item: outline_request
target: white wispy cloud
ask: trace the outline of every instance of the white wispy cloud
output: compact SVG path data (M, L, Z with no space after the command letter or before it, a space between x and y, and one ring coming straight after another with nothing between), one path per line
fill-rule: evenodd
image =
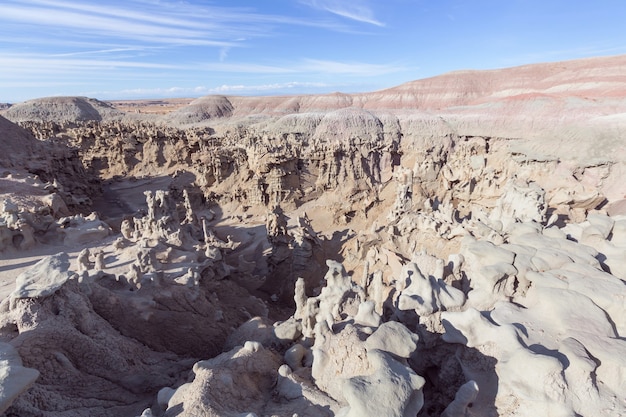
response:
M22 5L27 4L45 6L50 8L65 9L86 14L98 15L114 17L118 19L140 21L154 23L161 25L187 27L194 27L197 29L205 29L207 26L193 20L178 18L151 13L137 12L139 11L126 7L122 8L109 4L105 7L98 5L76 2L59 1L49 0L24 0L18 3Z
M14 23L18 22L46 27L55 27L73 31L75 36L77 32L93 36L113 38L119 38L152 43L181 44L215 46L221 47L226 46L234 46L234 44L220 39L211 38L208 33L179 26L167 26L137 21L130 22L111 17L65 10L39 7L25 7L18 5L5 4L0 7L1 20L8 20Z
M268 65L252 62L195 62L191 64L186 62L174 63L168 63L99 58L81 57L83 55L96 54L117 51L117 49L106 51L89 51L71 54L32 54L0 53L0 65L5 76L17 76L26 74L57 75L77 73L94 74L107 72L112 73L118 70L130 69L145 70L163 70L176 71L182 73L191 72L210 73L271 74L328 74L366 76L374 76L408 70L405 66L394 64L378 64L362 62L347 62L312 59L304 59L291 62L285 62L279 65ZM146 76L145 72L139 76ZM125 52L122 47L120 51Z
M13 88L17 87L24 88L34 88L53 87L55 88L67 86L71 86L84 85L88 87L89 83L85 81L84 82L68 81L60 81L56 80L52 81L38 81L26 80L17 84L15 81L8 81L0 80L0 88Z
M376 64L360 62L346 62L312 59L305 59L302 63L298 65L298 70L304 72L311 72L331 74L340 74L362 76L374 76L409 70L408 68L399 64Z
M241 84L235 85L227 85L225 84L217 87L211 88L206 91L209 93L227 93L256 92L279 91L288 90L296 88L327 88L332 86L328 84L319 82L295 82L262 84L260 85L245 85Z
M56 70L71 71L84 71L102 69L112 70L118 68L159 69L184 69L184 65L142 62L136 62L117 60L83 59L65 58L57 57L53 55L47 56L37 55L33 56L27 55L6 55L0 54L0 61L3 71L22 70L45 73Z
M230 49L229 47L223 47L222 49L221 47L219 54L219 58L220 62L221 62L225 61L228 55L228 53Z
M398 72L398 65L367 62L341 62L294 57L271 53L260 55L257 48L271 38L281 42L303 27L316 30L349 32L354 28L363 28L358 22L383 26L363 1L302 0L314 8L326 11L333 15L302 16L297 14L281 15L274 11L266 13L250 7L216 6L212 2L164 0L112 0L104 3L93 0L0 0L0 83L11 88L0 93L22 98L36 93L36 87L58 85L60 90L73 94L77 90L64 87L90 85L105 90L107 83L126 87L170 84L175 79L195 80L199 84L212 80L222 85L188 93L277 91L300 88L320 88L301 80L327 80L329 75L368 76ZM281 82L285 76L298 80L288 84L275 83L271 76L277 76ZM269 80L266 84L255 82L260 79ZM28 93L20 91L22 87L31 89ZM175 94L171 90L162 92L167 95Z
M195 69L213 72L230 73L259 74L282 74L295 72L297 70L288 66L270 65L266 65L257 63L237 62L239 63L231 62L233 63L223 62L206 62L204 63L198 63L195 65Z
M214 87L201 86L187 87L149 88L140 88L126 89L115 91L85 91L81 95L120 99L131 97L183 97L198 96L214 94L238 94L242 95L262 93L267 94L286 93L293 89L314 91L317 90L324 90L337 87L337 85L317 82L303 82L294 81L290 82L262 84L251 85L239 84L225 84Z
M138 46L132 47L128 47L123 47L102 49L92 50L87 50L71 52L67 52L51 54L50 57L56 57L61 58L81 56L128 56L135 56L127 54L130 53L142 52L151 51L158 51L164 47L154 47Z
M301 3L317 9L326 11L339 16L356 21L370 24L382 27L386 25L377 19L376 18L371 8L362 0L301 0Z
M232 48L238 46L240 41L252 38L271 36L277 26L286 25L316 27L329 30L342 30L346 27L331 22L269 14L256 13L249 9L233 7L219 7L178 2L143 2L136 0L130 0L122 4L110 2L103 6L86 1L38 0L4 0L0 5L0 24L11 25L19 24L36 26L38 31L59 39L74 39L78 38L109 39L114 38L151 44L206 46L211 46ZM136 9L141 2L142 12Z

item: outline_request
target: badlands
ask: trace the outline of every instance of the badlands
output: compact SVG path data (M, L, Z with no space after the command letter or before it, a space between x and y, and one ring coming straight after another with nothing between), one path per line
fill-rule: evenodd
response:
M208 96L193 100L106 102L84 97L42 98L8 106L0 114L0 413L10 417L157 416L537 417L626 417L626 55L485 71L455 72L373 93L267 97Z

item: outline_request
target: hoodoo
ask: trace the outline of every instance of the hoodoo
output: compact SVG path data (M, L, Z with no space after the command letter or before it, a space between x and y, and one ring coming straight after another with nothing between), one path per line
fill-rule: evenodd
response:
M626 416L626 184L626 55L481 71L454 72L370 93L253 97L216 95L170 102L164 115L147 109L151 102L109 103L85 97L44 98L16 104L0 111L0 272L0 412L7 416L166 416L420 416L609 416Z

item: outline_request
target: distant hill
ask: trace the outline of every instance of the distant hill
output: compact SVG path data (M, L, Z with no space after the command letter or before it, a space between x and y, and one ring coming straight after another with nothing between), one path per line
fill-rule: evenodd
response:
M48 121L61 122L84 121L94 120L99 121L107 118L123 116L123 113L118 111L109 104L92 98L82 97L47 97L27 101L13 105L1 112L4 117L14 122L33 121Z

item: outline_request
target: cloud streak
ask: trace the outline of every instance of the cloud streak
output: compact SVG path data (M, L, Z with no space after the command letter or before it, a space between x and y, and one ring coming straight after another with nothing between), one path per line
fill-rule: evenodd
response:
M116 91L108 91L88 92L85 94L119 98L122 97L134 97L138 96L145 97L160 96L191 95L193 96L215 94L244 94L267 93L280 93L295 89L315 90L324 89L338 86L317 82L306 82L293 81L289 82L251 85L241 84L225 84L214 87L201 86L189 87L147 88L141 88L127 89Z
M362 77L392 73L402 69L398 65L367 62L314 59L282 52L273 53L274 44L281 45L277 49L289 50L302 32L314 37L329 32L359 36L353 29L361 30L361 23L383 26L363 1L301 0L307 5L325 13L303 13L301 5L290 9L267 7L264 13L250 7L219 7L203 1L143 0L112 0L104 4L95 0L1 0L0 8L0 82L8 88L1 93L21 98L35 94L36 86L57 86L71 95L75 90L67 86L80 86L91 83L95 88L106 88L106 84L119 84L132 91L134 85L141 88L172 84L172 80L185 79L201 85L212 79L225 91L265 91L263 85L273 92L277 89L320 88L306 83L326 79L332 75ZM296 80L287 86L285 76ZM311 50L311 54L318 54L324 51ZM0 96L0 101L14 98ZM24 93L20 88L33 90Z
M111 76L115 71L127 69L152 71L157 70L175 71L181 74L192 72L219 73L260 74L319 74L365 76L375 76L408 70L405 66L390 64L376 64L361 62L347 62L312 59L304 59L279 65L267 65L251 62L197 62L192 65L185 63L167 63L123 60L119 59L108 59L80 58L85 54L89 55L89 52L70 54L0 54L0 63L4 75L18 77L27 74L54 75L58 76L79 73L92 74L107 73ZM95 54L121 51L127 51L122 48L102 51L89 51ZM142 76L148 75L144 72Z
M30 25L59 39L116 39L124 41L139 41L150 44L204 46L213 46L221 48L230 48L240 46L240 39L271 36L276 26L286 25L315 27L327 30L342 30L346 28L341 25L310 19L300 19L288 16L255 13L249 9L202 6L192 4L160 2L151 4L131 0L122 4L111 2L105 7L85 1L71 2L56 0L4 0L0 5L0 23L6 27L18 24ZM145 11L136 11L139 2Z
M405 66L399 65L379 64L375 64L359 62L346 62L312 59L305 59L298 67L299 71L332 74L339 74L361 76L375 76L408 70Z
M72 31L74 35L81 34L96 37L118 38L153 43L217 46L222 47L235 45L233 43L210 37L211 33L188 29L180 26L168 26L153 24L149 22L125 21L116 18L56 9L36 7L25 7L6 4L0 7L0 12L3 20L47 27L54 27Z
M111 60L60 58L52 56L41 56L17 55L13 56L9 55L0 55L0 63L5 71L16 70L20 71L29 69L34 72L46 73L57 70L66 71L84 71L100 69L105 69L109 70L121 68L158 69L184 69L185 67L180 65L157 63L137 62L133 62L117 60Z
M223 85L213 88L207 89L207 93L254 93L258 92L279 91L290 90L296 88L300 89L303 88L327 88L332 86L328 84L319 82L300 82L292 81L294 82L276 83L257 85L245 85L241 84L235 85Z
M376 19L372 10L361 0L301 0L301 3L316 9L321 10L352 20L377 26L384 27L384 23Z

